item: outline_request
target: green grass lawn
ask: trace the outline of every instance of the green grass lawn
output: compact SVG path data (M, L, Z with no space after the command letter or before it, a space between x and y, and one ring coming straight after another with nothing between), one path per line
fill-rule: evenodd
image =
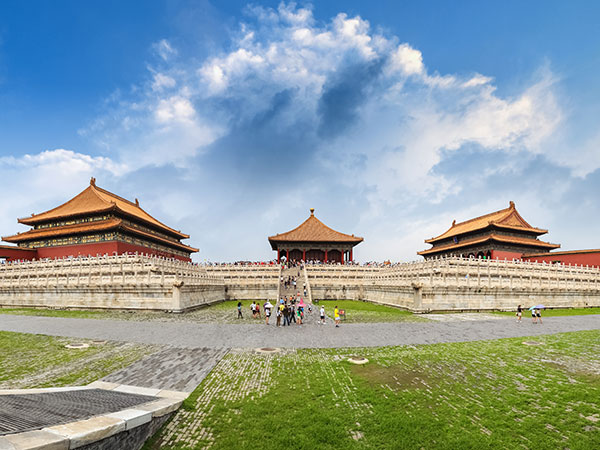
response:
M327 350L315 349L290 351L271 355L261 355L248 351L233 351L224 358L185 403L183 407L145 448L189 449L210 445L216 449L338 449L361 448L394 449L593 449L600 448L600 331L586 331L529 338L515 338L490 341L399 347ZM363 366L352 365L345 360L352 355L366 356L371 361ZM523 345L523 340L543 343L536 346Z
M0 308L0 314L7 314L52 317L101 319L147 321L184 322L211 323L254 323L263 324L261 320L252 318L250 307L252 300L243 300L243 319L237 319L237 300L221 302L192 311L181 314L176 314L160 311L100 310L55 309L33 308ZM265 301L256 301L262 305Z
M408 311L388 306L367 302L351 300L321 300L314 306L318 309L321 305L325 305L326 314L333 319L333 311L336 305L341 309L345 310L346 314L346 319L341 320L349 323L374 322L394 322L417 321L427 321L427 319Z
M129 365L144 356L158 350L156 346L108 342L103 343L86 340L8 332L0 332L0 388L4 389L46 387L56 387L72 385L85 385ZM89 343L90 347L83 349L68 349L64 346L70 343Z
M600 314L600 307L594 307L592 308L581 308L559 309L545 309L541 311L542 318L545 317L564 316L581 315ZM495 311L494 314L507 315L511 316L515 316L516 311ZM523 310L523 318L531 318L531 312L527 310Z

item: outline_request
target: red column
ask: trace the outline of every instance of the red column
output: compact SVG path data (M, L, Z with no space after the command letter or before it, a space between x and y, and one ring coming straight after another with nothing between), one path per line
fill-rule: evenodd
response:
M286 262L289 262L289 250L286 250Z
M328 253L326 249L325 252L325 261L323 262L327 262L328 260Z
M306 261L306 252L307 251L303 250L303 261Z
M349 257L350 261L353 261L353 251L354 250L350 249L350 253Z
M280 263L280 251L278 248L277 253L277 262Z
M344 264L344 257L345 251L341 251L341 264Z

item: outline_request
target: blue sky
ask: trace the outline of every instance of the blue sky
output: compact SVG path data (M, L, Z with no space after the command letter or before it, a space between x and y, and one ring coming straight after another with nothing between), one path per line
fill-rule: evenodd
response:
M165 223L191 234L190 244L202 249L195 260L270 259L273 255L265 237L294 228L316 207L316 215L332 228L366 237L354 253L358 260L413 260L425 239L441 233L452 223L508 206L509 199L532 225L550 230L545 240L562 244L563 249L600 248L595 225L600 218L597 196L600 189L600 81L600 6L595 2L397 2L331 1L315 3L174 1L123 2L119 1L8 2L0 3L0 235L25 230L15 219L48 209L79 193L94 175L99 185L128 198L139 198L143 207Z

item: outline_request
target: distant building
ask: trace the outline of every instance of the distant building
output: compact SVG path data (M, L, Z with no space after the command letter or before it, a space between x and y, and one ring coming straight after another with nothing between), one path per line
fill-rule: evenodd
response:
M515 204L511 201L508 208L494 212L459 223L453 222L451 227L444 233L437 237L425 240L425 242L431 244L432 248L417 253L427 259L442 256L456 256L498 259L519 259L525 254L547 254L553 249L559 248L560 244L553 244L539 240L538 236L546 234L547 230L533 227L522 218L515 208Z
M353 260L353 247L362 242L363 238L338 232L328 227L315 217L313 208L311 208L309 218L296 228L285 233L275 235L268 238L273 250L277 251L277 259L279 263L284 256L288 260L305 261L309 260L327 262L337 262L342 263Z
M190 261L190 255L199 250L181 243L181 239L188 239L188 235L164 225L141 208L137 199L131 202L97 186L93 177L90 184L84 191L65 203L51 210L25 218L17 219L19 223L32 226L29 231L1 238L18 246L0 246L0 258L13 259L34 259L121 254L134 252L150 254Z

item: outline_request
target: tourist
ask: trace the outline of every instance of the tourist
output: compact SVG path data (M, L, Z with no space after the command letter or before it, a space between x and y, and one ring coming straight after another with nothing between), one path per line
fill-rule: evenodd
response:
M281 304L276 310L276 325L277 327L281 326L281 319L282 309Z
M537 323L536 318L537 320L536 314L536 310L534 307L531 311L532 317L532 323Z
M271 313L271 309L273 305L267 300L264 305L265 315L265 321L266 325L269 325L269 321Z
M294 301L292 301L289 308L289 323L291 326L291 322L293 319L294 323L298 323L296 321L296 316L295 305Z
M335 327L339 327L340 319L339 310L337 304L334 309L334 313Z
M320 317L319 324L325 324L325 309L323 305L321 305L320 312Z
M537 319L540 324L542 324L541 311L541 309L536 309L536 313Z
M290 325L289 316L289 309L287 303L283 305L282 313L283 317L283 326Z
M517 316L517 322L519 323L521 322L522 314L522 309L521 305L518 305L516 316Z
M243 320L242 309L242 305L241 301L239 301L237 306L238 314L237 318L242 318Z
M299 307L297 311L297 315L298 325L302 325L302 308Z
M254 300L250 306L251 311L253 319L254 318L256 318L256 305Z

